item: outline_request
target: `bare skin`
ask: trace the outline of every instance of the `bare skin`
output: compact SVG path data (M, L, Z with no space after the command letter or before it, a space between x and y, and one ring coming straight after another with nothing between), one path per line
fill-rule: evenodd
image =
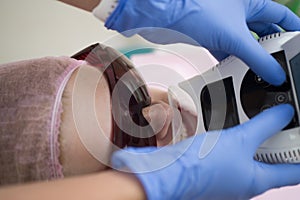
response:
M58 0L65 3L82 9L88 11L92 11L94 7L95 8L101 1L102 0L84 0L86 1L78 0Z
M108 170L103 172L84 176L63 179L55 181L38 183L28 184L17 186L4 187L0 188L0 199L29 200L38 200L42 199L47 200L53 199L60 200L64 200L68 199L79 200L85 199L94 200L104 199L117 200L121 199L124 200L142 200L146 199L143 188L133 174L127 174L111 170Z

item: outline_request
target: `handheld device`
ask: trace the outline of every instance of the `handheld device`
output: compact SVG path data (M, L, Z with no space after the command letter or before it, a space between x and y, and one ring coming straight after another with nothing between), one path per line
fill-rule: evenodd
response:
M300 84L300 32L287 32L269 35L259 39L259 43L281 64L287 75L286 81L283 85L276 87L269 84L260 77L253 73L246 64L239 59L233 56L227 58L214 67L203 73L169 88L169 99L171 106L175 100L180 104L180 100L175 96L180 96L180 98L192 99L197 110L198 115L196 132L201 133L212 130L222 129L234 126L244 122L266 109L278 104L288 103L293 105L296 111L294 117L288 126L283 130L263 143L256 152L255 159L261 161L269 163L300 163L300 139L299 116Z

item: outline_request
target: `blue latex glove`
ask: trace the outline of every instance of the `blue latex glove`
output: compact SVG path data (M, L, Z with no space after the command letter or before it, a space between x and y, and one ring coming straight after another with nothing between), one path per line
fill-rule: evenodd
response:
M268 138L278 132L289 123L294 113L293 108L289 105L280 105L263 112L244 124L220 132L216 131L201 134L183 141L173 146L162 147L157 149L153 147L143 148L131 148L114 153L112 159L113 167L120 170L128 170L135 173L142 184L149 200L158 200L160 199L169 200L218 199L248 199L265 191L271 188L300 183L300 165L292 164L267 164L256 161L253 158L257 148ZM218 139L216 143L211 138ZM212 145L212 149L206 148Z
M134 34L139 34L150 41L163 44L180 42L203 46L209 50L219 61L229 55L235 55L245 62L251 69L269 83L276 85L283 83L285 76L284 72L276 60L265 51L252 36L249 29L256 32L259 36L281 31L277 25L284 29L290 31L300 30L300 19L292 12L288 8L281 5L270 0L120 0L119 4L113 13L106 21L106 27L118 31L126 36L130 36ZM172 30L173 32L167 31Z

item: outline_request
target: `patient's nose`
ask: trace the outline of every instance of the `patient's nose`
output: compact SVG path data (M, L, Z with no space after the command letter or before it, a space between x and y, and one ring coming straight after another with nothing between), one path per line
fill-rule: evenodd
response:
M143 109L143 114L146 119L147 120L154 131L156 135L158 145L162 143L163 140L164 145L168 144L171 140L172 134L170 130L171 130L171 124L173 113L171 107L167 104L161 101L159 102L151 105ZM169 141L165 142L166 138Z

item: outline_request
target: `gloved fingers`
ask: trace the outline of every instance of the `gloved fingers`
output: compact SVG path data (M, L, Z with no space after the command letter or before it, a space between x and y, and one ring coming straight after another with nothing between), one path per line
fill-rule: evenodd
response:
M220 51L209 50L211 51L209 51L218 61L222 61L224 59L230 55L224 52Z
M286 77L285 73L281 66L253 37L248 30L241 35L237 36L235 40L235 44L236 48L233 46L232 54L236 56L246 63L256 74L260 76L266 81L271 84L276 85L281 85L285 81Z
M265 4L262 4L263 8L257 13L256 14L251 21L253 20L263 22L272 23L276 24L280 26L284 29L289 31L293 31L300 30L300 21L299 17L286 7L278 3L271 1L265 1Z
M147 170L145 166L149 166L149 171L158 166L153 166L148 162L151 162L152 160L149 161L149 158L154 155L159 155L159 148L155 147L143 147L141 148L129 147L127 148L116 151L112 154L111 159L112 168L116 170L124 171L129 172L143 172L147 171Z
M283 31L276 25L271 23L255 22L253 23L249 23L248 25L249 29L256 33L259 37L262 37L271 34Z
M283 186L288 186L295 185L300 183L300 164L268 164L257 162L257 171L256 169L257 174L255 174L254 189L254 193L257 195L262 193L269 189L282 187Z
M256 152L257 149L262 143L273 135L281 131L284 127L288 125L292 118L294 114L294 110L292 106L288 104L282 104L271 108L264 111L245 123L238 126L240 130L242 130L244 142L250 146L246 147L252 149L251 154Z

